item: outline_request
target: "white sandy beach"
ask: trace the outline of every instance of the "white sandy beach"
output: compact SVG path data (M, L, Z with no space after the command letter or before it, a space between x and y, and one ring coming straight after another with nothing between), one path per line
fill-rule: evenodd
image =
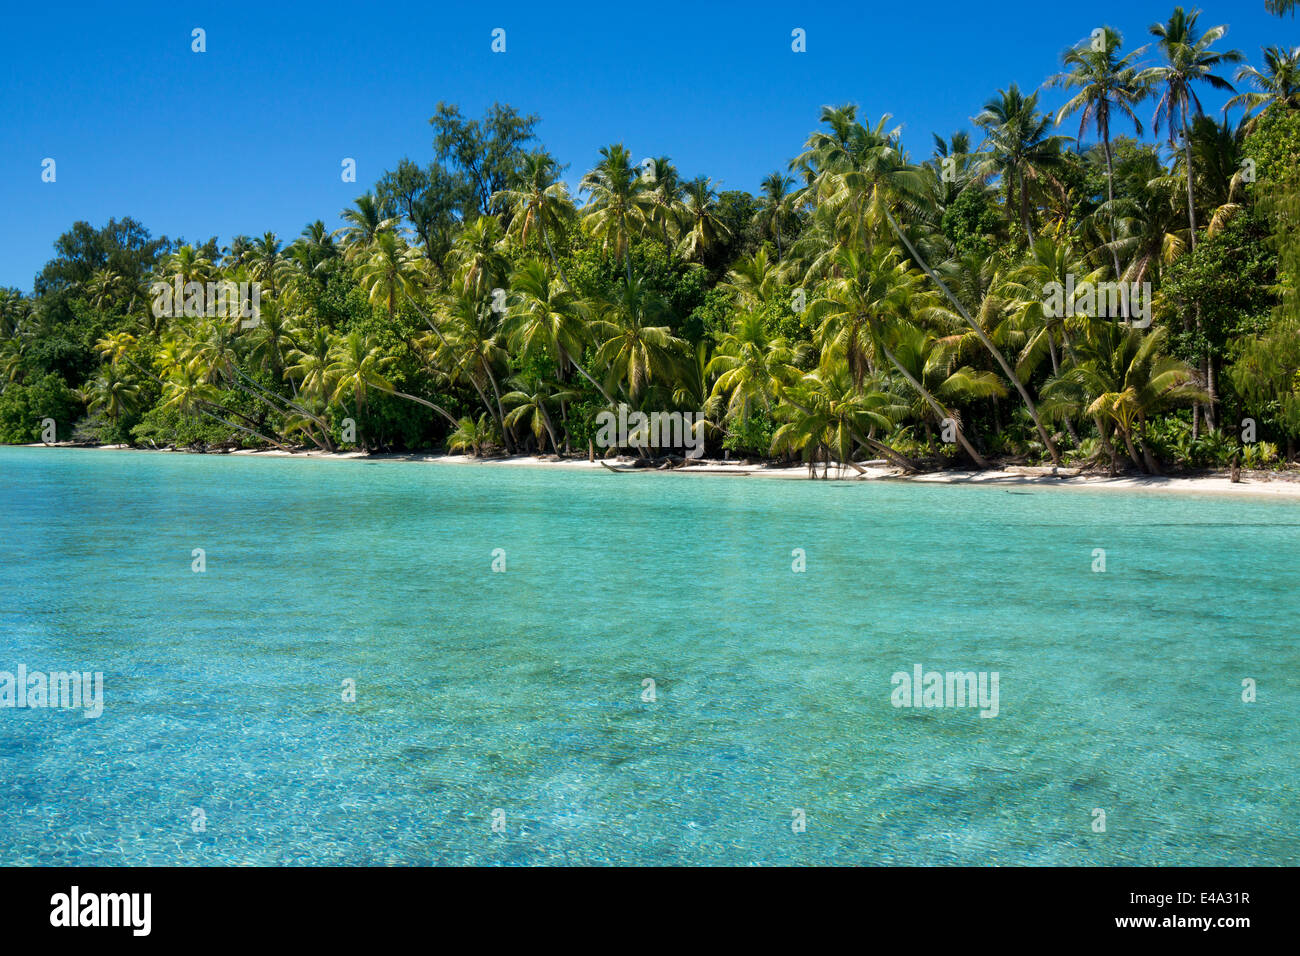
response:
M903 481L930 484L952 484L1017 488L1207 494L1300 499L1300 472L1242 472L1240 482L1233 483L1227 473L1192 476L1161 476L1129 475L1113 478L1100 474L1079 475L1071 468L1009 466L1000 470L978 471L943 471L906 475L899 469L874 461L851 466L831 465L830 476L847 482L874 481ZM540 468L597 471L615 475L602 467L601 460L591 461L580 458L559 459L552 456L521 455L479 459L468 456L437 453L388 453L368 455L361 452L287 451L239 449L227 454L241 456L335 460L407 461L430 464L506 468ZM751 477L808 481L808 466L745 464L735 461L708 460L692 463L685 468L667 469L644 468L631 472L679 477ZM75 446L70 443L60 443L54 447L96 447L100 450L131 450L124 446ZM604 459L608 464L626 467L632 459ZM822 466L818 464L817 473L820 478ZM48 447L37 444L27 447Z

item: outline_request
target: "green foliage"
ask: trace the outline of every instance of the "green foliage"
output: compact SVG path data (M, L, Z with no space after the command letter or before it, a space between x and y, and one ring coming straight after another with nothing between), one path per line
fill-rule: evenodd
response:
M43 419L53 419L56 425L56 440L71 440L72 428L81 411L81 405L75 394L57 374L48 373L25 384L10 384L0 395L0 442L14 444L30 443L42 440Z

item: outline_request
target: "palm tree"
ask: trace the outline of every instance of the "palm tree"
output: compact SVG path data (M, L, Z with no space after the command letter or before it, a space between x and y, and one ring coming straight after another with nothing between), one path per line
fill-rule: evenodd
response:
M805 152L791 165L802 170L809 185L806 192L817 197L820 205L814 213L812 239L828 227L821 217L821 202L827 202L838 217L853 216L852 227L838 231L840 245L856 236L867 243L879 218L883 218L892 233L970 327L1017 390L1053 462L1059 464L1059 453L1039 416L1033 399L1002 353L916 248L893 215L891 204L921 215L928 201L925 178L903 158L898 142L899 131L886 132L887 115L870 131L856 121L855 107L823 108L822 118L831 130L812 134ZM823 252L808 271L834 271L838 245Z
M512 407L504 421L510 428L520 424L527 425L538 445L539 451L544 451L543 435L548 435L553 453L560 454L559 440L547 409L547 403L569 400L577 397L577 393L570 390L554 390L539 379L528 380L517 378L510 381L513 389L502 397L503 404Z
M383 231L376 237L367 256L357 271L358 284L366 293L371 304L384 303L389 319L393 318L399 296L412 297L418 292L422 269L423 258L419 250L408 246L398 234L392 231Z
M1140 284L1150 279L1158 279L1160 269L1170 264L1188 249L1188 230L1185 210L1180 209L1179 184L1171 181L1154 150L1144 150L1119 171L1121 197L1116 199L1112 207L1117 217L1117 237L1111 244L1126 265L1122 274L1123 280Z
M493 442L492 427L488 415L484 412L477 421L467 416L460 419L455 430L448 437L448 451L452 453L469 450L473 457L478 457L483 449Z
M251 258L252 248L252 240L249 236L240 234L232 238L230 245L222 251L222 262L223 268L239 267L246 266Z
M887 330L891 343L891 352L910 377L920 382L938 400L950 406L968 404L977 400L1004 396L1007 390L995 373L957 365L957 343L950 340L940 340L931 332L906 321L896 321ZM928 435L933 424L942 427L942 418L934 418L926 401L918 395L909 412L924 423Z
M1245 112L1241 121L1248 131L1252 128L1251 114L1258 109L1266 109L1275 103L1287 110L1300 109L1300 47L1294 47L1289 50L1274 46L1262 49L1266 69L1261 71L1250 65L1241 66L1235 75L1236 83L1249 82L1256 90L1237 94L1224 104L1224 113L1236 106L1244 106Z
M249 266L252 276L264 286L269 297L274 299L281 283L287 276L291 266L281 247L281 243L273 232L267 232L260 238L254 240Z
M852 462L855 443L875 448L909 470L915 470L915 465L870 436L879 428L890 430L894 425L889 413L895 410L893 396L877 388L864 389L854 382L846 367L842 365L834 369L823 368L805 375L781 390L787 419L773 434L771 454L800 451L809 465L809 474L815 476L815 462L820 456L827 462L823 477L827 477L832 454L841 463Z
M645 182L632 164L629 152L621 143L601 148L601 161L582 178L581 190L589 194L590 199L584 211L593 235L600 240L604 249L613 252L615 259L625 265L628 285L632 280L630 250L630 239L640 231L646 219L647 198L645 194Z
M723 334L714 355L705 370L706 377L717 376L712 391L712 397L728 396L727 417L747 423L753 409L757 406L770 413L779 389L801 375L795 366L796 354L783 337L771 335L764 316L760 313L750 311L737 316L732 330Z
M560 288L547 273L544 264L537 260L529 260L518 266L511 279L512 301L501 327L512 351L523 360L545 353L554 363L562 382L570 364L612 404L613 400L577 359L583 352L589 337L582 313L582 304L569 290Z
M752 256L738 259L727 274L727 279L718 287L732 293L741 305L748 308L757 308L778 297L782 292L780 269L770 259L766 247L760 247Z
M835 254L840 277L828 281L822 296L809 305L809 318L818 324L816 341L822 352L823 368L844 361L854 384L861 386L868 375L875 372L872 355L880 355L900 374L940 421L952 421L958 442L980 469L988 465L967 439L956 415L944 408L926 386L904 365L889 346L887 323L897 322L912 312L933 307L920 286L919 278L901 259L896 247L879 244L865 252L852 248L841 249Z
M330 351L331 362L325 373L333 385L331 401L342 402L349 394L355 399L362 450L368 453L370 449L368 434L362 426L366 417L367 398L371 387L386 392L392 392L393 388L382 375L382 370L391 360L385 353L375 336L354 331L336 340Z
M1149 68L1140 74L1139 81L1160 89L1153 121L1154 132L1158 134L1162 124L1166 127L1171 148L1176 146L1175 134L1181 134L1184 146L1190 250L1195 251L1197 225L1193 193L1192 114L1201 115L1203 111L1194 85L1203 82L1216 90L1235 92L1232 85L1214 72L1218 67L1243 60L1241 51L1212 52L1210 47L1227 33L1227 26L1214 26L1202 33L1198 32L1199 11L1185 12L1182 7L1177 7L1166 24L1153 24L1150 29L1166 62L1162 65Z
M467 379L475 390L488 413L492 415L500 428L507 451L513 451L510 436L504 422L505 414L495 368L508 361L508 354L501 344L501 321L487 302L465 294L453 297L440 321L431 325L431 331L440 344L435 351L441 358L445 367L451 367L449 377L454 381L461 378ZM484 387L491 387L492 397L491 401Z
M767 175L761 183L759 201L759 210L756 215L764 230L773 236L776 245L777 261L782 259L782 225L794 219L793 200L793 190L795 179L778 171Z
M1080 344L1081 362L1050 381L1045 388L1045 414L1085 414L1096 422L1102 442L1106 445L1106 427L1112 423L1124 442L1131 461L1140 469L1157 474L1158 466L1145 439L1146 423L1157 413L1173 405L1205 401L1207 393L1195 384L1195 371L1183 361L1161 353L1167 334L1167 327L1157 326L1148 333L1113 323L1101 323L1090 339Z
M1101 138L1106 166L1107 202L1114 206L1114 168L1110 140L1112 112L1129 119L1138 135L1142 134L1142 125L1134 109L1151 91L1138 79L1139 71L1132 63L1145 52L1145 46L1120 58L1123 39L1119 32L1108 26L1103 28L1101 50L1089 39L1064 54L1063 64L1069 70L1053 77L1048 84L1078 90L1056 114L1057 126L1076 112L1081 114L1077 140L1081 143L1088 124L1092 122ZM1117 251L1111 248L1115 278L1119 278L1121 270ZM1110 241L1115 240L1113 216L1110 231Z
M140 389L134 378L127 374L115 363L101 370L98 376L92 381L88 390L88 407L91 412L103 411L115 426L123 415L132 413L139 407Z
M504 284L509 267L504 234L499 220L494 215L483 215L465 226L455 242L450 254L456 280L465 294L475 299L482 299Z
M684 201L685 189L677 170L667 156L652 159L643 165L642 173L647 192L646 219L659 233L664 243L666 253L670 256L686 210Z
M368 192L354 200L354 207L345 209L339 215L348 225L338 231L343 238L345 257L350 261L366 253L379 234L394 229L398 221L384 201Z
M596 358L607 370L606 391L623 384L630 399L635 404L649 384L657 378L670 380L676 370L683 343L673 335L669 326L660 323L667 317L667 304L647 288L639 278L620 284L613 299L599 303L599 318L590 326L598 344Z
M547 250L552 266L568 286L558 262L551 239L552 233L559 232L574 215L575 210L566 185L558 179L562 167L546 152L535 152L525 156L521 163L517 188L503 190L493 196L492 203L504 205L510 217L508 236L517 237L521 247L526 250L531 237L536 234Z
M730 230L720 217L716 193L709 178L701 176L689 182L686 187L685 211L684 218L689 227L681 244L685 257L703 259L704 254L714 249L721 242L731 237Z
M986 134L987 166L1003 178L1007 210L1018 207L1021 224L1030 243L1034 240L1029 193L1029 184L1047 181L1052 170L1060 164L1060 147L1065 137L1047 135L1052 120L1037 111L1038 92L1025 97L1014 82L1007 90L998 90L998 96L988 101L974 121Z

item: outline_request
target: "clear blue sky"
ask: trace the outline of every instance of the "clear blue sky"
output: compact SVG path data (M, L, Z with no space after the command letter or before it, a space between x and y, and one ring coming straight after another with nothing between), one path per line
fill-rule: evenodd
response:
M1147 26L1170 15L1174 2L1099 0L1088 3L946 0L906 3L590 4L264 3L6 4L0 33L0 195L6 214L0 234L0 283L29 291L57 236L81 218L99 226L113 216L134 216L153 232L192 241L272 230L288 242L316 217L336 228L339 211L405 155L423 164L431 158L431 116L437 100L458 102L469 116L498 100L541 116L540 137L576 182L604 144L622 140L637 157L669 154L685 175L708 174L726 189L756 189L761 178L799 152L823 105L856 102L867 119L892 112L916 158L930 155L930 133L966 128L987 98L1013 81L1031 90L1059 68L1060 52L1105 22L1122 30L1128 49L1147 42ZM1201 25L1230 24L1227 42L1258 65L1260 45L1300 45L1300 21L1267 15L1262 0L1205 0ZM357 184L339 180L342 157L358 160ZM207 53L190 52L193 27L207 30ZM489 51L494 27L507 30L507 53ZM807 32L807 53L791 53L791 29ZM41 183L41 160L57 161L57 183ZM1059 91L1048 91L1045 103L1060 103Z

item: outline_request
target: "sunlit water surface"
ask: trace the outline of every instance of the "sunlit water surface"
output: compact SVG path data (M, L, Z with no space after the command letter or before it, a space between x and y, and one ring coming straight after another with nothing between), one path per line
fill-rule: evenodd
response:
M62 710L0 709L0 864L819 864L1300 864L1299 504L1153 494L613 474L486 467L0 448L0 669L103 671L105 708L99 720ZM919 664L936 669L999 672L999 714L891 706L891 675ZM1106 573L1093 573L1094 548L1106 549ZM1242 702L1244 679L1257 682L1258 701ZM193 549L206 551L206 572L192 572ZM806 552L806 572L792 572L794 548ZM493 550L504 549L505 573L492 572ZM1094 832L1095 809L1106 811L1106 832Z

